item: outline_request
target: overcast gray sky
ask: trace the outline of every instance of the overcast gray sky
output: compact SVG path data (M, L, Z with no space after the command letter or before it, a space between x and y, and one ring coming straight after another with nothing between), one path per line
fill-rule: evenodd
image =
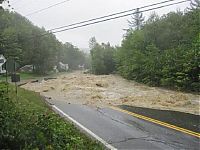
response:
M40 27L43 27L48 30L49 29L82 21L121 11L135 8L154 3L160 2L165 0L69 0L69 1L57 6L36 14L26 17L36 25ZM80 48L88 48L88 42L91 37L95 36L98 42L109 42L113 45L120 45L124 33L123 29L128 27L127 20L131 16L122 18L89 26L60 33L57 33L56 36L62 43L69 42L76 46ZM12 7L14 7L16 11L24 16L32 12L49 6L64 0L10 0ZM156 10L154 11L160 15L167 13L170 11L175 11L178 9L183 10L189 6L189 1L185 3L176 5ZM147 19L151 12L143 13ZM175 1L181 1L177 0Z

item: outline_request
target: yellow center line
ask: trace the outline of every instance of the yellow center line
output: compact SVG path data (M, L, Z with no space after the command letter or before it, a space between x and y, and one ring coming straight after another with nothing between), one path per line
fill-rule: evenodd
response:
M158 120L154 119L141 115L131 112L130 112L126 110L121 109L116 107L110 106L110 108L111 108L118 111L125 113L138 118L154 123L159 125L173 129L187 134L200 138L200 133L195 132L179 127L178 127L174 125L169 124Z

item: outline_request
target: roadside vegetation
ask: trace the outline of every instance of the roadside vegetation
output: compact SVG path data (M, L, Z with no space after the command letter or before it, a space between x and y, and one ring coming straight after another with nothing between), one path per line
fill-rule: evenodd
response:
M6 83L0 83L0 149L92 149L104 149L101 145L90 139L81 133L70 123L65 121L56 114L51 111L46 105L40 96L40 95L34 92L28 91L20 88L17 99L14 90L13 86L9 85L9 96L7 93L6 87Z
M53 69L60 61L63 63L68 64L70 69L73 70L78 69L79 65L85 64L85 68L91 68L91 72L98 75L103 74L117 73L127 79L147 84L151 86L160 86L174 89L198 92L200 88L199 75L200 58L199 54L200 40L199 16L200 12L199 2L195 0L192 4L192 8L184 11L171 12L162 16L158 16L154 11L146 20L142 15L142 13L133 15L128 22L129 28L127 29L120 47L113 47L108 43L98 43L94 37L92 37L89 44L91 55L89 57L70 43L63 44L57 40L55 36L44 29L33 25L29 20L15 12L10 12L6 10L0 9L0 18L1 22L0 29L0 54L2 54L12 62L14 58L18 63L18 67L20 67L28 64L34 66L34 73L39 74L45 74ZM46 36L39 36L44 34Z
M55 36L51 33L47 32L44 28L40 28L34 25L28 20L26 18L15 12L10 12L7 10L0 9L0 54L3 54L7 58L8 71L13 69L8 69L13 67L13 61L15 60L17 63L17 69L25 65L33 65L34 73L39 74L46 74L54 68L60 62L65 63L63 64L68 64L71 70L78 69L78 65L83 64L88 64L87 61L88 60L86 54L70 43L67 42L64 44L58 41ZM46 36L40 36L45 35Z
M142 14L133 15L129 21L129 29L126 30L120 47L114 47L107 43L98 43L94 37L90 39L90 57L72 44L67 42L64 44L57 40L55 35L44 29L36 26L27 19L16 12L5 10L0 6L0 53L6 57L8 74L13 72L13 61L17 62L17 68L27 65L33 65L33 73L21 73L21 80L37 79L46 75L50 72L61 62L69 65L70 70L76 70L85 63L85 68L89 68L93 74L99 75L115 73L129 80L134 80L152 86L159 86L195 92L200 92L200 28L199 21L200 11L199 2L195 0L196 3L192 4L192 8L185 11L171 12L162 16L152 13L148 19L144 19ZM7 94L7 90L4 75L0 79L0 149L98 149L104 149L101 145L91 140L77 130L74 126L57 115L48 108L38 93L25 90L20 88L17 98L13 86L9 84L9 90ZM72 76L62 83L69 83L71 80L71 85L59 88L63 91L78 88L87 90L89 89L77 86L90 84L89 87L93 86L92 94L87 96L94 102L100 99L106 100L105 104L109 103L109 99L116 101L112 96L120 93L111 90L116 89L115 81L111 82L114 85L108 94L104 97L98 94L102 87L109 87L105 79L105 84L98 83L94 77L84 76L87 79L81 77L79 81L77 77ZM162 101L153 97L156 103L151 103L151 99L149 96L142 99L141 96L133 97L137 94L132 92L134 96L129 93L124 97L118 100L118 104L138 101L138 105L147 100L152 105L161 105ZM166 107L179 106L183 108L191 109L194 105L186 98L176 100L172 95L167 102L163 103ZM53 85L49 89L39 91L44 93L54 89ZM125 91L133 88L128 86ZM72 97L79 95L73 93ZM57 86L57 82L51 84ZM5 0L0 0L1 4ZM74 87L76 81L78 85ZM81 95L81 98L87 99ZM86 104L92 102L83 102ZM102 82L101 78L98 82ZM66 78L63 77L60 81ZM159 97L158 94L154 97Z
M20 75L20 79L22 80L37 79L45 77L44 75L37 74L25 72L21 72ZM2 75L0 75L0 81L6 81L6 75L4 74ZM8 81L12 80L11 79L11 77L9 74L8 76Z
M65 74L65 72L54 73L52 72L48 73L44 75L30 72L20 72L17 74L20 74L20 82L22 81L37 80L41 80L45 78L47 78L56 77L60 75ZM0 75L0 81L6 81L6 76L7 75L4 74ZM11 74L9 74L7 78L8 78L8 81L12 80L11 79ZM69 70L68 72L70 72Z
M119 73L122 76L127 79L147 84L151 86L159 86L182 90L199 92L200 88L199 75L200 77L200 28L199 21L200 9L198 5L195 5L198 7L183 12L179 11L175 12L171 12L162 16L158 16L155 12L144 22L142 18L138 18L132 17L133 21L129 21L130 27L127 31L120 47L113 48L109 44L99 44L93 37L90 41L92 64L92 72L96 74L107 74L115 72Z

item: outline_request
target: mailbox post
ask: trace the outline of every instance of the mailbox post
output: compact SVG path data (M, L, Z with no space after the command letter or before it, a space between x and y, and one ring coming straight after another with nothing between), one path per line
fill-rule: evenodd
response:
M20 75L15 73L11 75L11 81L14 82L19 82L20 80Z
M17 86L17 82L21 81L20 80L20 75L16 73L16 63L14 58L14 71L11 76L11 82L15 82L15 86L16 94L17 97L17 91L18 93Z
M17 82L20 82L20 75L15 73L14 72L11 76L11 82L15 82L15 83L16 95L17 93Z

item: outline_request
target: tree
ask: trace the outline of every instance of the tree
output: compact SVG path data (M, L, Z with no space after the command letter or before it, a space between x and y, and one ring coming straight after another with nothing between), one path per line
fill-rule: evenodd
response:
M163 86L173 88L171 87L181 90L199 91L200 87L199 76L200 74L199 69L200 63L199 44L199 17L200 9L195 9L184 13L179 11L175 12L171 12L167 14L160 17L154 13L150 17L144 24L143 28L136 30L130 30L127 35L123 40L120 48L117 48L116 57L115 56L116 64L116 68L119 73L124 77L128 79L132 79L143 83L155 86Z
M60 60L64 63L68 64L70 69L79 69L78 66L78 65L82 65L85 64L85 54L77 48L75 47L70 43L66 42L63 47L62 57Z
M188 9L190 10L199 9L200 7L200 1L198 0L190 0L190 5L192 7Z
M106 43L102 43L101 45L96 42L96 39L95 41L93 37L92 39L94 40L89 40L93 42L89 43L93 46L89 46L93 49L90 50L91 58L91 60L92 72L96 74L109 74L115 71L115 61L114 57L115 53L115 49L114 48L110 46L110 43L104 44Z
M19 67L26 65L34 65L34 73L45 74L52 70L52 68L56 65L61 61L64 63L68 63L71 69L77 69L79 64L85 64L85 54L71 44L67 43L63 44L56 39L55 35L47 32L44 28L40 28L34 25L28 20L26 18L15 12L10 12L7 10L0 10L0 54L4 54L7 58L12 57L18 58ZM45 35L46 36L40 36Z
M104 74L109 74L114 72L115 70L115 65L116 65L114 57L115 53L115 48L111 47L110 44L111 43L104 44L103 42L101 46L104 51L104 55L103 59L105 67L105 71Z
M103 50L99 44L96 44L90 51L92 62L91 61L92 71L93 73L98 75L106 73L105 72L105 67L103 57L104 59L104 54Z
M96 46L97 42L95 37L92 37L89 41L89 48L92 49Z
M142 12L139 11L139 8L137 8L135 12L131 17L131 20L128 20L129 28L129 30L135 28L137 29L135 30L139 30L142 26L144 21L144 18Z
M11 7L10 2L9 0L0 0L0 9L3 9L2 4L3 2L7 2L8 3L8 7ZM13 8L12 7L12 9L13 9Z
M0 4L1 4L5 1L7 0L0 0Z

